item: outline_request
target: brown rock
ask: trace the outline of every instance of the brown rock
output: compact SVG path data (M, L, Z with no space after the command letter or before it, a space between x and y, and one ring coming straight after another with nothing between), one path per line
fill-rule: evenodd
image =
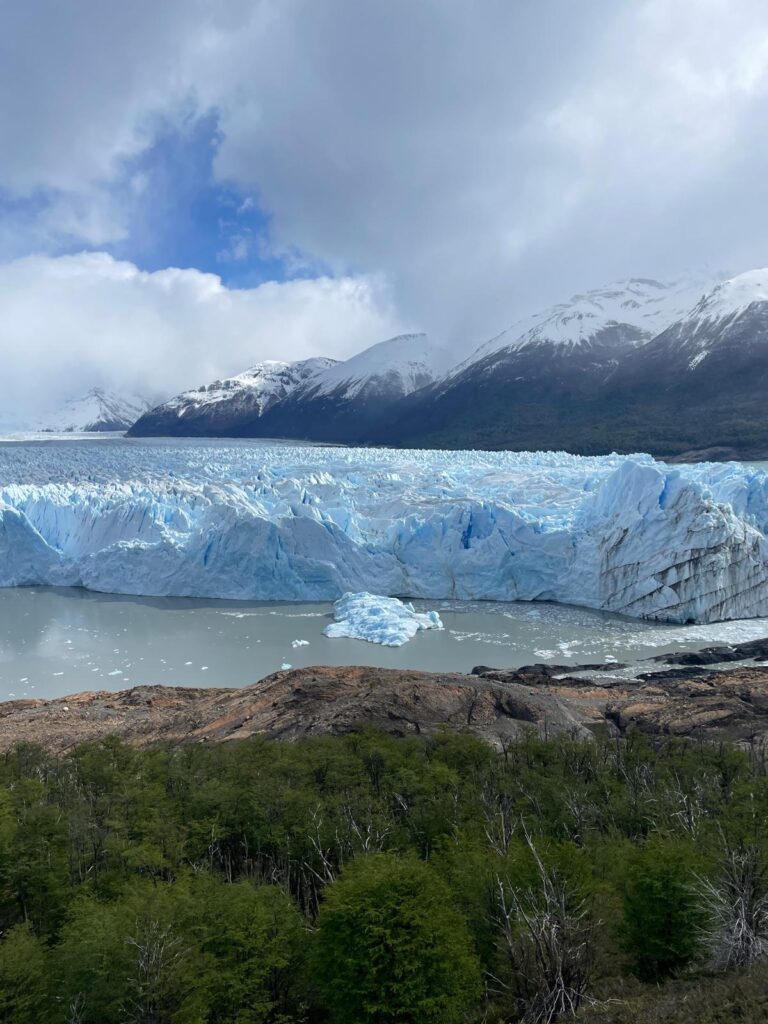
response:
M257 735L288 740L319 734L339 734L371 725L397 735L429 734L443 727L472 731L496 743L519 737L526 729L545 735L563 732L587 738L599 726L619 735L633 728L652 735L745 741L768 736L768 667L742 666L722 670L698 669L699 678L659 672L642 679L618 680L595 676L577 678L541 672L543 667L472 675L395 670L367 667L316 667L278 672L251 686L235 689L146 686L119 692L85 692L54 700L18 700L0 704L0 752L21 741L37 742L56 752L113 734L141 747L157 742L222 742Z

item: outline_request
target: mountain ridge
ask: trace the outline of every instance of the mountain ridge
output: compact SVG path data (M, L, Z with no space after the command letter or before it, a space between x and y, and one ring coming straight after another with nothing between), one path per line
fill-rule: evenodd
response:
M690 452L721 449L744 458L768 455L768 418L763 413L763 394L768 381L768 271L757 269L715 283L702 277L665 284L648 278L634 278L582 293L522 320L478 347L469 357L451 367L425 335L408 335L389 340L312 375L260 414L237 424L232 416L221 435L210 421L201 427L220 436L276 437L405 447L559 449L583 455L643 450L665 458L686 457ZM130 431L139 436L159 431L145 416ZM184 424L168 432L186 433Z
M129 436L154 436L160 434L191 436L295 437L329 441L365 440L390 406L439 377L438 367L448 364L448 357L422 334L405 334L380 342L343 361L320 357L294 363L264 362L241 375L184 393L154 409L132 426Z

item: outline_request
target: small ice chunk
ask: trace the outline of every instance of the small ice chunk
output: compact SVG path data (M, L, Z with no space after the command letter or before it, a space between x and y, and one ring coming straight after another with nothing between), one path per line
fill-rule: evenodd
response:
M297 648L305 646L309 646L309 641L302 639L294 639L291 644L292 648Z
M417 613L412 604L403 602L398 599L362 592L344 594L334 605L334 617L336 621L324 629L324 635L331 638L343 637L363 640L388 646L401 646L413 638L419 630L436 629L442 630L444 626L437 612Z
M107 674L110 676L118 676L123 674L122 670L118 669L116 669L111 671Z
M283 671L289 670L293 667L290 663L284 662L281 666L281 670L285 670Z

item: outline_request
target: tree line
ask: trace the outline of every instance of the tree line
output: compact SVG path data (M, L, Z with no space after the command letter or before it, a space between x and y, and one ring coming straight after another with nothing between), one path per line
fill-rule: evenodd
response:
M525 738L498 751L472 735L450 733L405 739L370 731L284 743L257 739L221 745L159 746L140 751L112 739L59 756L22 744L0 759L0 1020L34 1024L443 1024L557 1021L646 1022L768 1020L768 832L768 772L762 749L643 738Z

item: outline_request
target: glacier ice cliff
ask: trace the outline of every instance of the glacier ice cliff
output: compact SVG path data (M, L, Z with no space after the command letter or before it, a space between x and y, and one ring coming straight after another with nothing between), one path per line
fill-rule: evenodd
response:
M335 600L349 590L405 597L556 601L674 622L707 622L768 614L768 478L762 472L732 463L670 467L643 455L585 458L556 453L394 451L229 443L153 444L126 441L95 444L5 445L0 450L0 585L80 586L99 591L158 596L194 596L259 600Z

